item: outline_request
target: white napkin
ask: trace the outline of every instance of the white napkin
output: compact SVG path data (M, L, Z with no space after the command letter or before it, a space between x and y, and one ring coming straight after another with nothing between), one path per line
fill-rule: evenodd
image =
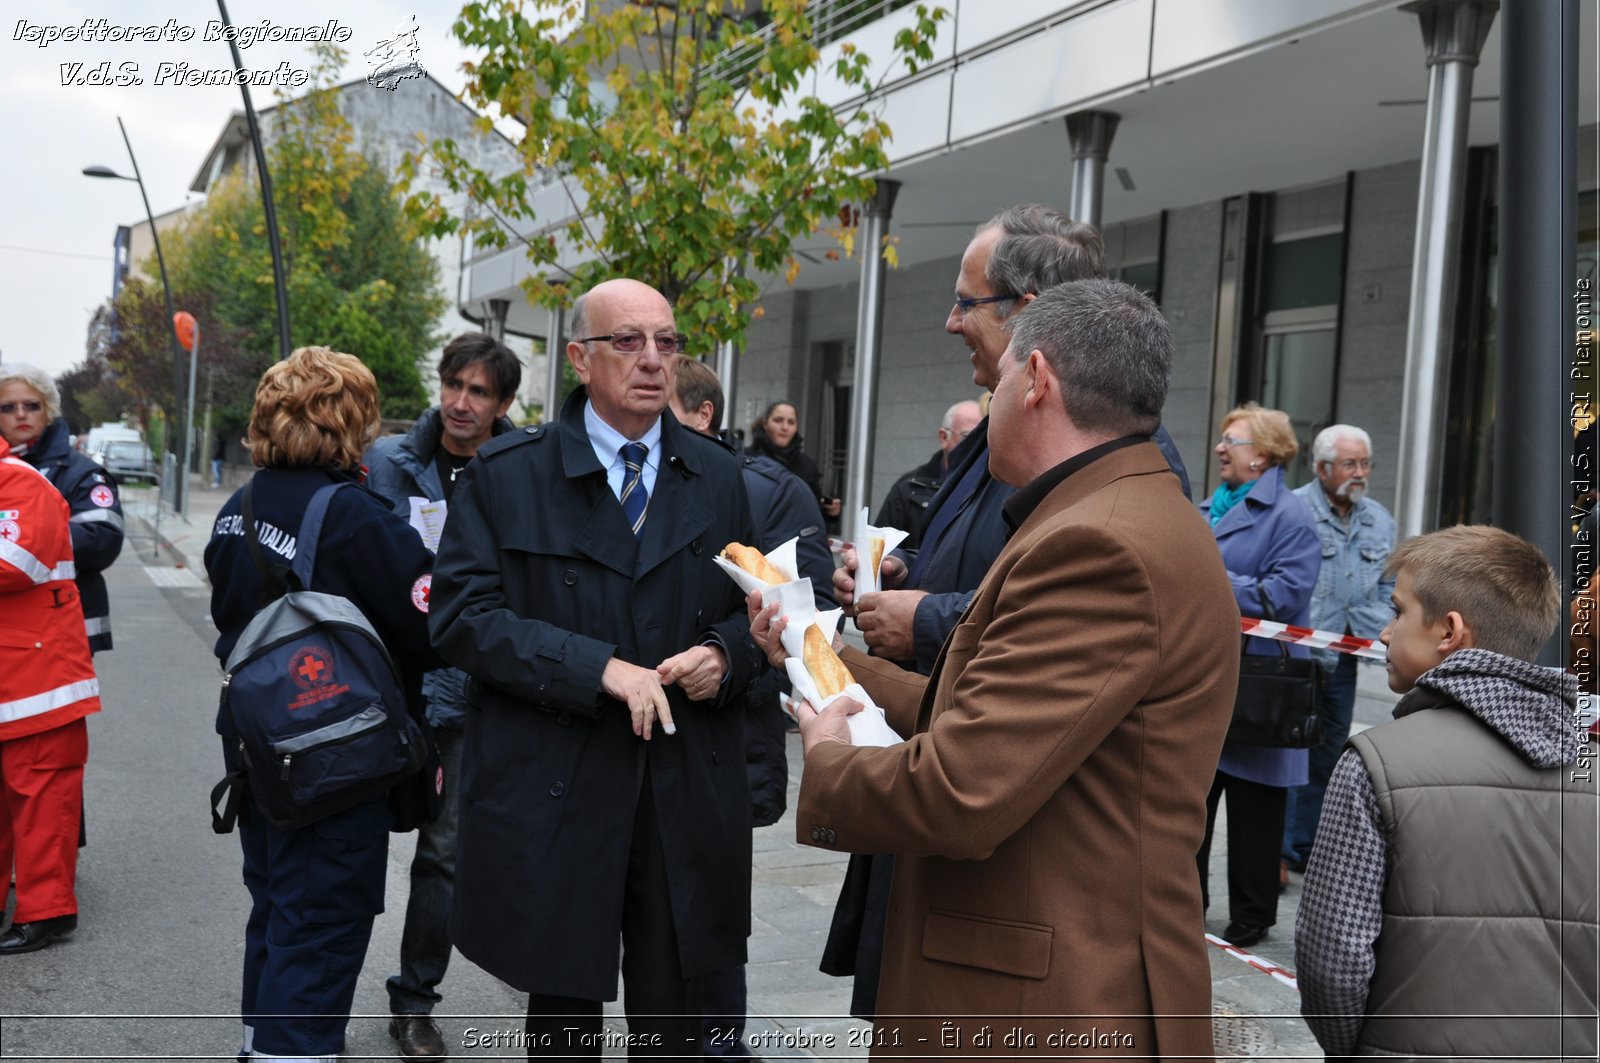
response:
M841 612L837 609L817 613L809 579L804 579L776 587L781 613L788 621L780 639L789 655L785 667L793 687L794 696L809 702L820 711L838 697L850 697L864 704L863 710L847 718L853 746L889 746L904 741L887 723L884 712L858 683L851 682L843 691L826 700L821 697L815 682L804 665L804 639L807 628L816 624L831 644Z
M799 538L795 537L787 541L766 554L768 561L791 581L797 579L796 545ZM727 573L746 594L756 591L766 592L773 585L754 576L723 558L720 553L713 558L714 563Z
M869 525L869 510L864 505L859 512L853 539L858 558L858 565L854 579L856 585L854 595L858 600L863 595L881 590L879 567L872 564L872 540L879 537L884 541L883 557L887 557L910 534L905 531L888 527L879 528Z

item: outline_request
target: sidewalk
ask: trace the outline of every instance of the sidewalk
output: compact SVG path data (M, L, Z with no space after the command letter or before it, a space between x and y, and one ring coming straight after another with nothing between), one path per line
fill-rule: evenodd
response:
M789 811L777 825L755 831L751 936L748 973L750 1017L745 1037L760 1057L843 1058L864 1056L868 1025L848 1017L851 980L826 976L816 969L848 857L796 843L795 816L802 758L798 734L789 735ZM1297 874L1280 902L1278 921L1267 940L1253 949L1253 963L1214 945L1210 946L1216 1048L1221 1058L1321 1059L1321 1052L1299 1015L1298 991L1268 973L1272 968L1293 971L1293 927L1302 881ZM160 550L173 565L188 568L204 580L203 551L218 511L234 488L211 490L198 477L193 481L187 521L163 512ZM1380 668L1364 667L1359 674L1356 729L1384 721L1394 702ZM131 534L150 532L152 511L136 490L125 492ZM1212 859L1212 882L1226 883L1225 807L1219 814ZM1219 936L1226 923L1226 903L1218 903L1207 918L1206 931ZM624 1031L619 1005L607 1005L608 1027ZM150 554L150 541L137 542L141 556Z

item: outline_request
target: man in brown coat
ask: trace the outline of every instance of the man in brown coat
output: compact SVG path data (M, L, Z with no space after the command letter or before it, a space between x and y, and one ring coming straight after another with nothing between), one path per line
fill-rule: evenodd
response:
M844 661L908 742L887 748L852 748L845 717L858 706L843 699L800 713L805 759L797 826L800 841L843 851L899 853L889 910L875 1045L883 1055L1068 1054L1210 1058L1210 977L1194 858L1204 830L1205 800L1231 713L1237 677L1238 614L1214 540L1149 436L1158 423L1170 372L1171 343L1165 322L1148 298L1118 281L1083 280L1050 288L1014 319L991 409L990 466L995 477L1021 488L1004 507L1012 535L926 678L848 649ZM754 616L757 640L773 648L770 609Z

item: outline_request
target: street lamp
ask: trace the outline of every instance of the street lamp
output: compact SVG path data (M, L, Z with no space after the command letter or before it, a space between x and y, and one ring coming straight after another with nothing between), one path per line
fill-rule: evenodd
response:
M182 360L175 328L175 313L170 285L156 225L137 162L122 120L118 115L118 125L125 143L134 172L132 177L120 174L106 166L96 165L82 169L83 176L135 181L139 186L157 256L166 304L166 319L175 330L168 334L173 353L173 393L175 406L182 389ZM176 511L186 501L188 468L180 468L174 487L173 505ZM192 405L186 414L184 428L186 439L192 431ZM164 449L171 454L171 448L164 439Z

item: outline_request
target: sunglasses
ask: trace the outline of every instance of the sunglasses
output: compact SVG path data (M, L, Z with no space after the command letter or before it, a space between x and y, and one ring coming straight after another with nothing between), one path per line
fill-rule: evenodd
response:
M37 413L43 409L43 403L32 400L24 400L20 401L0 403L0 414L11 415L19 409L28 413Z

